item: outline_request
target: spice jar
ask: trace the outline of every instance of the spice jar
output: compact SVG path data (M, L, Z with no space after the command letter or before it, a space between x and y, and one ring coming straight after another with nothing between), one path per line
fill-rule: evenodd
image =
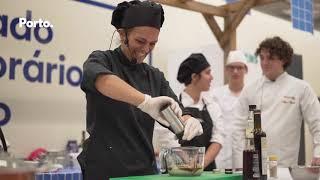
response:
M270 178L277 178L277 156L275 155L270 155L269 158L269 166Z

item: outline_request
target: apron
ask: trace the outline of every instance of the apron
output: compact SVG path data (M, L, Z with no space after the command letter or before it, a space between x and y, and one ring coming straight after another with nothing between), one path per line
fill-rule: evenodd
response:
M197 136L190 141L181 141L181 146L188 146L205 147L207 152L208 147L212 144L211 143L210 141L212 134L213 123L207 108L207 106L205 102L203 100L204 105L203 110L199 110L198 108L186 107L184 108L189 112L192 117L203 120L199 123L201 123L203 130L203 134L199 136ZM204 170L207 171L211 171L216 168L216 165L214 160L213 162L208 165ZM181 101L181 95L180 93L179 97L180 103Z

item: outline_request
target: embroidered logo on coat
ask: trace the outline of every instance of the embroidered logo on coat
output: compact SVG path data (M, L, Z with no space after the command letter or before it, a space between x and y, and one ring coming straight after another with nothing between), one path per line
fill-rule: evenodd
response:
M285 103L291 104L295 104L296 102L296 98L293 96L283 96L282 102Z

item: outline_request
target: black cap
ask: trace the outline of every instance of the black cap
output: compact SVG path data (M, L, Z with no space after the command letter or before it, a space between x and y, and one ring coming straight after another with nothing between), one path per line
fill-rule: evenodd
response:
M117 29L122 28L131 28L139 26L148 26L153 27L159 29L161 28L164 21L164 12L162 6L153 2L148 1L144 1L142 2L138 0L128 2L126 1L119 3L114 11L113 11L111 24Z
M194 73L198 74L199 73L205 69L210 66L210 65L203 54L201 53L193 53L185 60L181 63L178 71L177 80L181 83L189 84L191 81L191 75Z
M249 105L249 111L254 111L256 109L256 105Z

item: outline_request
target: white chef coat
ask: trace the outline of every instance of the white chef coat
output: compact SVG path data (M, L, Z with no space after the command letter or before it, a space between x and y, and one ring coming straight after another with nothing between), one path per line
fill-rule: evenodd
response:
M234 143L236 151L235 155L235 165L242 168L242 152L240 138L244 143L244 135L248 114L248 105L252 104L256 104L258 109L261 109L262 129L266 132L267 138L267 147L268 155L274 154L278 156L279 166L286 167L297 165L298 161L298 157L300 137L300 131L302 120L306 121L313 136L314 151L313 153L314 157L320 157L320 105L315 93L307 82L296 78L284 72L275 81L271 81L264 76L255 81L244 88L235 109L235 115L236 119L234 125L236 138L233 139L239 142L238 143Z
M185 107L189 107L198 108L199 110L203 110L204 105L206 104L207 108L208 111L213 123L212 134L212 138L211 136L210 142L215 142L221 144L219 145L223 145L223 138L224 140L223 132L224 130L222 122L222 112L218 104L215 102L213 100L210 96L206 96L202 93L200 97L200 99L196 104L190 95L182 91L181 96L181 102L184 106Z
M224 133L223 131L224 137L223 146L215 160L217 168L220 169L233 168L232 149L232 137L234 117L233 113L235 104L238 100L238 97L231 92L228 84L218 88L213 89L212 95L215 101L219 104L222 111L223 121Z

